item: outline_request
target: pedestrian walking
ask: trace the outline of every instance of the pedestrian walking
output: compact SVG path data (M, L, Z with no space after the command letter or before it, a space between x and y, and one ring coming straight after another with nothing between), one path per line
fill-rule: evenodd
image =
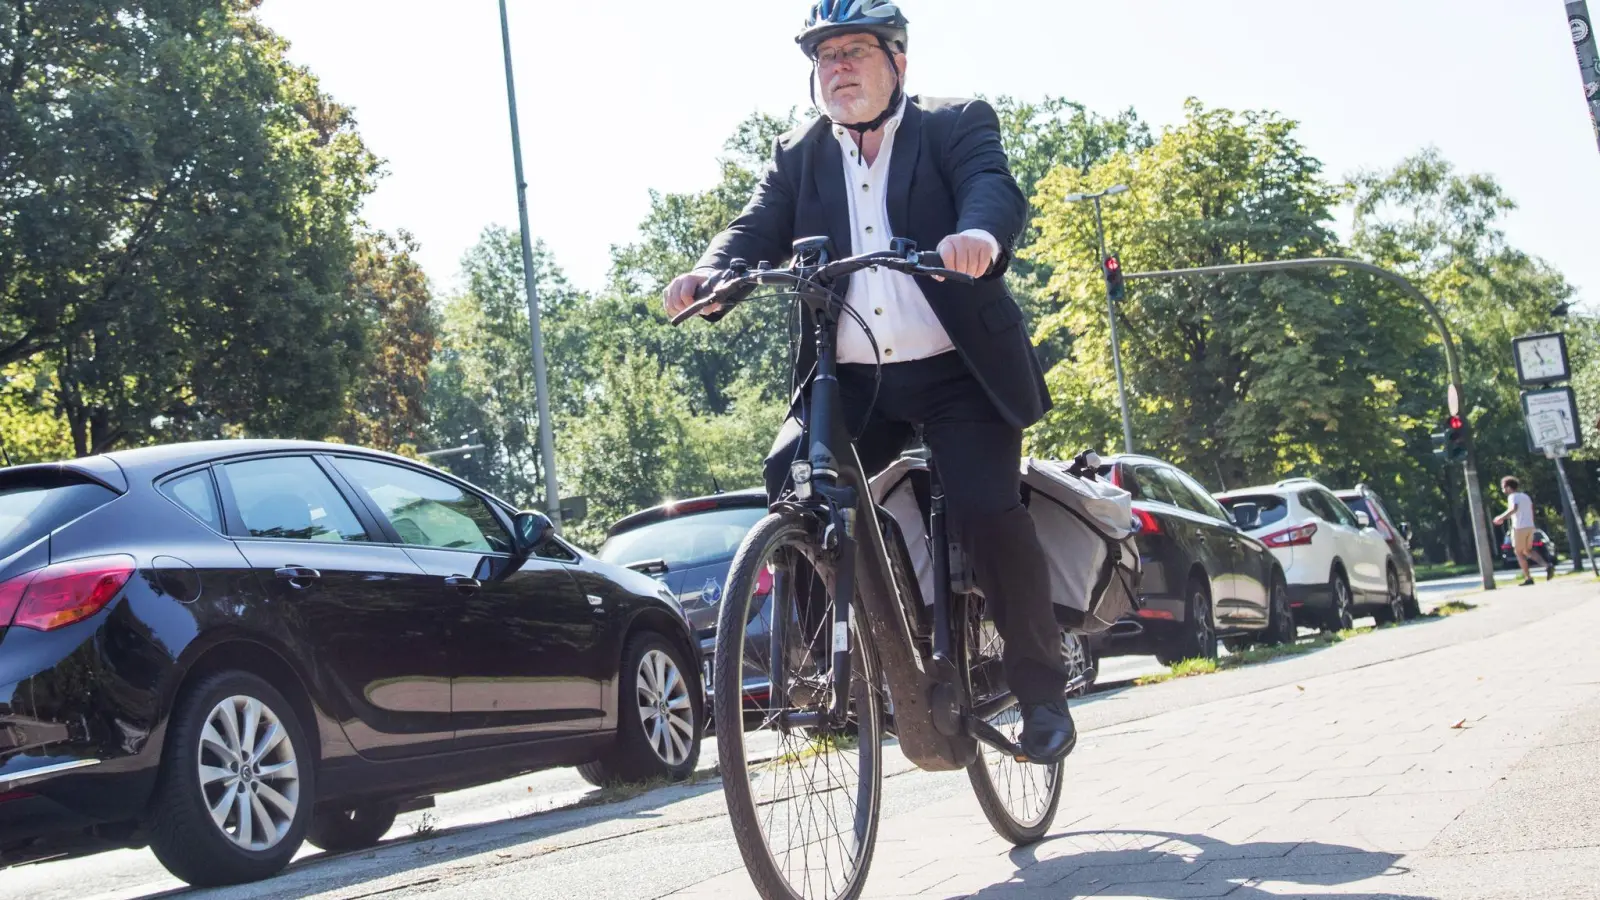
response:
M1521 586L1528 586L1534 583L1530 573L1530 555L1534 552L1533 543L1535 529L1534 510L1531 497L1520 489L1520 482L1516 477L1508 476L1502 479L1501 486L1508 499L1508 506L1505 512L1493 520L1497 526L1509 520L1513 549L1524 577ZM1542 549L1539 554L1546 570L1547 581L1554 577L1555 564Z

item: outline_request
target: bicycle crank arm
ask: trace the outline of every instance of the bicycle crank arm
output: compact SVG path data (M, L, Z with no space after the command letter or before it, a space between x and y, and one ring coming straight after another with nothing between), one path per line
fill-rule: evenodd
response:
M1012 741L983 719L969 718L968 723L971 732L976 739L998 751L1020 762L1026 762L1031 761L1018 744Z

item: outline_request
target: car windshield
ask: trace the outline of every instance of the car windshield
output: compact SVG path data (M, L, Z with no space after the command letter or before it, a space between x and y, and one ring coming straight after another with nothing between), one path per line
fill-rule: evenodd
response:
M7 557L60 527L115 498L116 494L103 486L91 483L73 483L48 486L33 484L0 487L0 559Z
M608 539L597 554L601 560L621 565L661 560L674 569L704 564L732 556L748 531L767 514L764 506L716 510L668 519L617 534Z
M1258 510L1258 517L1252 528L1266 527L1282 521L1288 514L1287 503L1282 497L1270 495L1244 495L1225 498L1218 498L1220 502L1231 511L1238 505L1255 505Z

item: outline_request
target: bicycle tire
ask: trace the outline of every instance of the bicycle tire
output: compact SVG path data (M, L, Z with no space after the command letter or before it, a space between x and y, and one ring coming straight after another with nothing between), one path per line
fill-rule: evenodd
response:
M980 744L978 757L967 767L968 777L983 812L995 831L1014 845L1025 846L1040 841L1051 828L1059 807L1064 779L1064 760L1047 766L1015 761L985 744ZM1001 655L1003 642L993 630L992 622L968 619L969 637L964 643L969 672ZM1016 741L1021 727L1019 707L1013 705L989 717L989 724ZM993 640L985 646L974 647L987 629Z
M769 685L769 701L759 728L746 732L748 710L745 693L746 631L761 574L781 549L802 555L824 585L830 601L827 620L831 620L832 587L825 555L816 545L807 516L786 512L768 515L748 533L733 562L719 612L718 639L714 660L715 714L720 766L731 823L746 869L763 900L856 900L864 890L873 855L881 810L883 721L877 660L869 641L863 640L859 616L851 617L853 673L851 685L854 737L781 732L771 713L781 699L786 704L801 680ZM802 841L804 876L796 879L792 846L779 853L771 835L780 808L791 831L797 821L804 834L808 819L794 815L789 799L758 800L757 780L763 789L779 786L772 774L782 768L792 786L796 769L816 769L820 759L832 771L833 761L847 762L852 740L855 744L857 785L852 800L850 869L836 885L823 848L825 893L813 893L812 841ZM748 749L755 734L758 747L768 729L782 737L772 759L760 763L764 770L753 774ZM787 620L787 610L778 594L789 591L792 579L779 575L773 577L774 608ZM796 652L817 655L811 645L786 646L786 661ZM810 743L797 751L785 742L797 734ZM827 684L823 678L813 678L805 686ZM826 794L839 795L846 791L829 789ZM841 798L829 796L830 805Z

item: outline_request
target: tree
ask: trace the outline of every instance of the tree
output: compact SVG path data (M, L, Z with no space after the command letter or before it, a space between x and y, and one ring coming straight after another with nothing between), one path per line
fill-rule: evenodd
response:
M1370 282L1318 273L1263 277L1187 280L1141 284L1119 307L1119 332L1139 442L1221 488L1274 477L1285 472L1334 473L1395 441L1396 372L1426 338L1419 314L1380 301ZM1086 398L1074 397L1031 432L1030 447L1042 454L1066 455L1090 446L1118 446L1108 381L1109 346L1092 208L1064 200L1069 193L1094 191L1119 182L1133 189L1105 208L1107 230L1116 234L1125 265L1131 269L1177 268L1323 255L1340 251L1329 225L1338 192L1322 178L1322 166L1296 140L1296 124L1272 114L1209 109L1191 100L1186 121L1146 148L1114 155L1083 174L1060 166L1044 179L1037 194L1039 239L1027 256L1053 269L1049 290L1066 300L1041 326L1042 336L1064 327L1077 336L1071 355L1051 368L1050 382L1065 389L1086 384L1097 408L1085 411Z
M335 434L347 443L414 454L427 439L428 413L426 406L427 379L437 340L438 320L427 279L414 257L418 248L414 237L403 231L394 236L377 233L363 234L350 275L348 289L350 302L363 313L366 346L372 349L361 361L346 399L345 415Z
M757 113L744 121L726 143L720 182L706 193L651 195L651 209L641 226L641 241L614 250L610 289L605 301L615 322L624 323L632 334L618 338L668 362L692 385L691 406L696 411L720 414L730 408L729 386L741 380L756 384L767 398L787 394L790 378L791 317L779 303L757 303L735 310L713 327L697 322L678 329L668 328L659 298L672 278L691 269L709 244L742 210L771 160L775 138L797 125L793 110L785 119ZM780 266L786 260L770 260Z
M13 1L0 8L0 175L0 366L21 363L49 369L54 388L41 395L67 423L79 455L137 442L236 433L323 436L336 428L349 378L363 350L360 316L344 293L356 211L379 166L357 136L351 114L323 94L311 73L287 63L284 43L255 20L249 0Z
M1518 335L1564 327L1580 374L1596 358L1595 323L1576 319L1562 325L1550 311L1573 296L1573 288L1551 266L1509 245L1499 223L1516 205L1493 178L1480 174L1461 174L1435 150L1426 150L1385 171L1357 173L1346 187L1354 208L1353 252L1407 276L1442 307L1457 338L1479 472L1485 477L1485 500L1491 509L1502 501L1494 487L1500 475L1518 474L1544 508L1542 518L1555 525L1558 493L1552 466L1528 452L1510 343ZM1430 476L1395 486L1413 510L1445 508L1450 512L1441 523L1433 516L1421 516L1420 541L1459 560L1472 560L1471 527L1458 491L1449 490L1453 477L1432 461L1425 425L1434 425L1443 417L1446 386L1441 358L1421 368L1407 384L1405 406L1415 424L1406 447L1418 470ZM1593 486L1584 466L1569 466L1581 507L1593 496ZM1580 389L1588 382L1579 374Z
M490 226L461 260L467 291L449 301L443 309L441 346L430 367L427 407L433 436L436 443L454 445L464 440L486 444L486 451L445 461L452 471L528 508L544 508L544 473L540 449L536 383L532 362L520 238L504 227ZM559 448L565 423L587 408L606 348L588 341L582 321L588 298L571 287L542 242L534 246L534 269L545 344L552 417Z

